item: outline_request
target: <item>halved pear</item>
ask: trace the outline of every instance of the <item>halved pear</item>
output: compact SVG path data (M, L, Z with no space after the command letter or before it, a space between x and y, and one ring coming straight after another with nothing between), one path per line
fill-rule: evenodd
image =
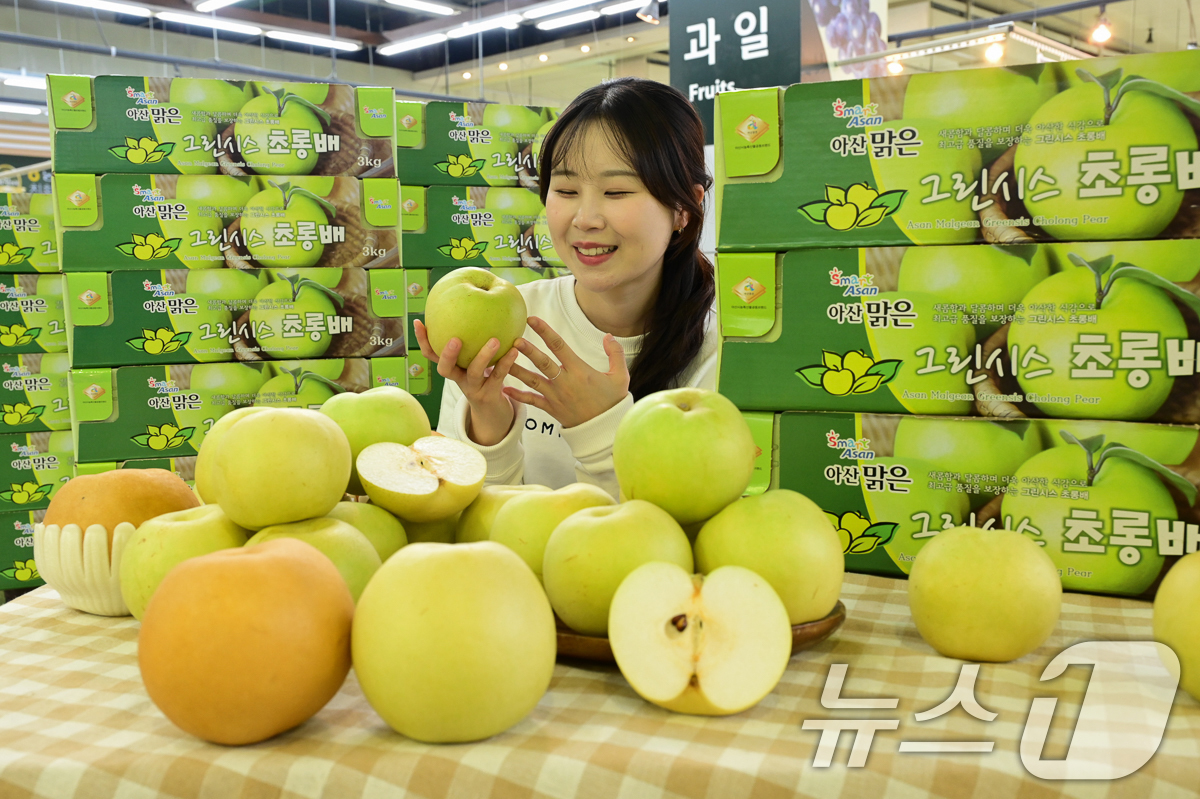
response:
M471 503L480 492L487 469L486 460L477 450L462 442L444 436L429 436L418 439L410 446L392 442L381 442L365 447L356 460L357 472L373 503L404 519L419 522L435 521L454 515Z
M756 573L739 566L722 566L706 576L692 575L674 563L654 562L637 567L621 584L611 603L608 632L611 648L621 672L635 691L647 701L676 712L703 715L728 715L750 708L770 693L782 677L791 654L792 636L787 610L771 586Z

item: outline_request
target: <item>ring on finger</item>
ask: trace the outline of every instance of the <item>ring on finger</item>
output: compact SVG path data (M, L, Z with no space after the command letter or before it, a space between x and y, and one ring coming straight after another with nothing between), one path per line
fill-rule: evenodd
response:
M551 381L555 380L563 372L563 368L561 364L555 364L559 369L553 377L546 378Z

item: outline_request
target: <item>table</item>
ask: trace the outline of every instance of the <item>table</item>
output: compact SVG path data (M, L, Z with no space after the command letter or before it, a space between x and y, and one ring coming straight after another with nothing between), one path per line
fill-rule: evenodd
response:
M641 701L613 667L579 662L558 664L549 691L529 717L506 733L476 744L431 746L410 741L392 732L368 706L352 673L336 697L309 722L268 742L236 749L209 745L179 731L156 710L143 689L136 664L137 621L93 616L67 609L47 586L0 607L0 798L105 799L112 797L384 797L660 797L946 797L1194 797L1200 794L1200 703L1179 691L1160 748L1143 768L1117 781L1038 780L1022 766L1018 745L1033 696L1057 696L1060 702L1042 758L1063 758L1088 683L1090 669L1073 666L1055 680L1039 681L1044 667L1058 653L1078 640L1149 640L1152 606L1137 600L1066 594L1059 628L1042 648L1014 663L980 665L973 695L996 719L985 723L959 707L933 720L918 722L913 715L941 704L956 685L964 662L940 657L919 637L908 611L904 580L847 574L843 592L848 621L831 639L795 656L776 690L755 708L733 717L705 718L674 714ZM802 729L804 721L852 718L896 720L899 729L877 731L864 766L847 766L853 732L843 732L829 767L814 767L821 732ZM898 697L895 710L828 710L820 701L832 664L848 664L841 697ZM899 752L902 740L994 740L993 752L948 754Z

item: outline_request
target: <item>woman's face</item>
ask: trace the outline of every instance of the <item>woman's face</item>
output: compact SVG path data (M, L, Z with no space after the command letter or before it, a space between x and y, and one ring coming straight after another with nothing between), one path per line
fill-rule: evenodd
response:
M592 125L577 138L573 150L552 173L546 201L547 220L554 247L583 289L599 293L622 287L656 286L659 282L665 252L673 232L687 220L683 214L666 207L650 194L632 167L612 146L606 133L597 125Z

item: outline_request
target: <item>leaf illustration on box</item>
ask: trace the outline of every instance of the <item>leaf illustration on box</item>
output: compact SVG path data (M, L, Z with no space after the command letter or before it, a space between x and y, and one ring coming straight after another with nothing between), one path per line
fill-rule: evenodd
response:
M140 446L157 451L169 450L178 448L189 441L195 430L194 427L179 428L171 424L165 424L158 426L147 426L147 432L131 437L132 441Z
M481 256L488 246L488 242L479 242L467 237L456 239L451 237L449 245L442 245L437 248L440 253L457 261L468 260Z
M110 153L121 159L133 164L149 164L159 162L173 151L175 143L160 143L150 137L144 137L137 139L126 137L124 145L109 148Z
M181 243L181 238L167 239L159 234L151 233L143 235L134 233L131 236L132 241L116 245L117 249L126 256L130 256L142 261L148 261L167 257L178 249Z
M464 178L473 177L485 164L484 159L472 160L471 155L461 155L447 154L447 161L434 163L434 168L452 178Z
M34 558L26 561L15 561L14 566L6 569L0 570L0 575L19 582L26 582L40 579Z
M27 482L22 484L14 483L10 485L10 490L0 491L0 497L6 501L21 505L40 501L48 495L53 487L48 485L44 486L34 482Z
M34 247L28 247L20 248L15 243L6 243L0 246L0 267L13 266L23 263L28 258L34 254Z
M27 328L20 324L15 324L7 326L0 324L0 345L7 346L17 346L32 343L40 333L41 328Z
M837 532L842 545L844 554L868 554L880 546L890 542L898 528L898 524L887 522L872 524L869 519L854 511L845 512L840 517L835 513L824 511Z
M797 210L815 224L823 224L834 230L843 231L874 226L897 211L907 194L907 190L896 190L880 193L865 183L856 183L847 188L826 185L825 199L802 204Z
M796 374L810 386L822 389L834 396L871 393L895 378L903 361L898 360L875 361L861 351L855 350L840 354L825 350L822 355L822 363L796 369Z
M32 423L42 415L45 409L45 405L33 406L26 403L2 404L3 418L3 423L8 426L18 426Z
M191 332L176 333L168 328L160 328L155 330L142 329L142 337L130 339L125 342L132 348L153 355L172 353L178 350L190 340Z

